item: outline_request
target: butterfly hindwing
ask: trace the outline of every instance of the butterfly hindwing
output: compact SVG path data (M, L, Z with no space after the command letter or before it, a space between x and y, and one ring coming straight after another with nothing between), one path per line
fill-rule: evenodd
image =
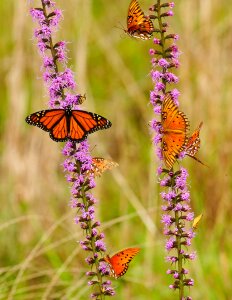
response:
M183 112L179 111L178 107L174 102L170 94L166 94L163 101L162 106L161 120L162 130L163 135L162 138L162 146L161 146L163 158L166 165L170 170L177 159L179 153L184 150L185 146L187 142L187 132L189 124L187 118Z
M127 20L127 30L125 30L128 34L134 37L139 38L145 40L150 39L154 31L154 27L152 22L149 17L146 17L141 9L137 0L132 0L129 6Z
M113 276L116 278L118 278L124 275L128 269L130 261L134 258L134 257L140 250L140 248L127 248L115 254L111 257L110 256L106 256L104 259L109 265L111 269L112 275Z
M196 155L196 154L200 148L200 131L203 124L203 122L201 122L198 127L188 139L188 141L185 150L187 155L191 156L191 157Z

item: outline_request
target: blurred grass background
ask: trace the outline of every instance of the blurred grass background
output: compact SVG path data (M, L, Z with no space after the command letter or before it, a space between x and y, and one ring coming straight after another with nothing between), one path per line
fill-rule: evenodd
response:
M151 141L149 122L153 116L148 95L153 86L149 77L150 65L149 49L153 41L138 41L127 36L117 26L125 25L129 0L106 1L102 0L71 0L56 2L63 10L64 18L56 38L70 41L69 48L70 66L75 72L79 91L88 97L82 108L104 115L114 123L111 129L94 134L89 137L95 156L111 157L119 163L119 167L97 179L97 187L94 192L99 201L97 214L102 223L110 253L125 247L136 245L143 249L132 263L126 276L114 283L117 294L116 299L177 299L174 293L167 288L173 282L165 272L170 267L164 260L164 239L160 222L160 200L156 174L157 163ZM70 194L61 165L63 160L61 153L62 144L54 143L49 136L37 128L29 127L24 120L27 114L47 107L48 96L42 80L41 61L33 39L33 24L28 11L30 1L0 1L1 27L0 50L1 54L0 123L1 178L0 185L1 208L0 231L0 299L26 300L33 299L88 299L91 288L86 285L85 273L87 269L84 259L86 255L78 246L77 241L82 239L82 233L73 221L75 215L68 205ZM196 286L189 291L193 299L226 300L232 299L232 236L231 219L232 203L231 199L232 137L231 99L232 91L232 65L231 61L232 43L232 10L227 0L178 0L176 4L175 17L170 20L171 31L180 34L179 46L182 53L180 60L182 66L178 69L181 108L189 116L192 131L202 120L204 124L201 134L202 144L199 156L210 168L204 167L187 157L183 163L190 171L189 183L192 196L192 205L196 214L204 213L193 247L197 250L198 258L188 266ZM144 10L154 3L145 0L140 2ZM40 3L34 1L36 7Z

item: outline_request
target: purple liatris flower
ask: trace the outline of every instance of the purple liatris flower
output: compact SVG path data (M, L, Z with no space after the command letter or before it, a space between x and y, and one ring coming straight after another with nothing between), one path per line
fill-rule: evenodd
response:
M91 297L95 299L102 299L106 296L113 296L114 294L110 281L104 280L104 276L109 274L102 268L100 261L103 256L106 249L104 241L104 235L100 230L100 222L95 219L95 206L96 200L90 190L95 187L94 175L89 172L91 168L92 158L90 154L88 141L86 140L78 144L70 140L66 143L62 152L66 159L63 164L66 175L67 181L71 183L71 197L70 206L78 212L74 220L84 231L86 237L78 243L82 249L89 252L85 262L91 267L91 270L85 274L92 279L87 283L96 287ZM43 60L43 78L47 87L50 99L48 104L52 108L58 108L63 109L70 107L77 109L83 100L83 96L75 93L76 84L74 78L74 74L71 69L67 68L67 43L64 41L53 42L52 36L57 29L62 16L61 10L55 8L55 1L47 0L41 0L42 7L32 8L30 11L33 20L37 22L38 27L35 31L34 35L37 41L38 48Z
M157 34L153 41L155 47L150 50L152 70L151 71L151 78L155 88L150 93L150 101L153 107L155 117L151 122L151 127L154 131L153 143L155 147L157 156L161 163L157 171L160 184L166 190L161 192L161 196L164 202L162 209L164 213L161 220L164 225L164 233L167 238L165 247L167 252L172 255L167 256L166 260L174 266L173 270L168 270L168 274L172 275L174 282L168 287L179 290L179 300L191 298L184 295L189 290L184 287L193 285L193 279L187 278L188 272L184 267L184 262L195 258L195 253L190 253L187 251L195 234L191 226L194 216L190 206L190 194L187 183L188 174L187 170L182 167L178 170L174 171L173 166L176 159L176 155L181 153L181 146L179 152L175 150L174 140L171 138L168 140L164 140L165 133L163 123L169 115L172 122L172 116L170 116L173 106L177 113L179 104L178 99L180 92L173 86L178 83L178 77L172 71L180 66L178 60L180 53L176 44L179 36L175 34L171 34L167 32L168 28L167 17L173 16L172 8L174 7L174 2L167 3L167 2L162 3L162 0L158 0L150 9L155 15L149 16L154 20ZM167 96L171 99L169 103L172 108L164 109ZM185 130L188 125L184 114L181 114L186 125ZM167 170L163 166L163 162L168 168ZM184 140L188 138L184 135ZM169 142L173 143L170 147ZM185 135L186 131L182 133Z

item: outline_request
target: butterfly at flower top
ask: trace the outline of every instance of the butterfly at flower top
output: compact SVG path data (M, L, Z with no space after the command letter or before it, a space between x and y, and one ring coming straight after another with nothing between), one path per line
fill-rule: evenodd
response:
M194 218L192 226L192 227L195 231L198 227L199 223L200 222L203 215L204 214L201 214L199 215L195 218Z
M91 169L86 172L88 174L93 174L95 178L96 176L100 176L99 177L103 174L104 171L112 169L113 167L117 167L118 165L119 164L109 159L105 159L100 157L93 157L92 160Z
M80 142L87 138L87 135L92 133L98 130L106 129L112 126L110 121L103 117L95 113L85 111L81 110L72 110L70 106L65 109L56 109L44 110L36 112L26 117L26 122L31 125L37 126L43 130L49 132L50 138L57 142L63 142L68 140L76 142Z
M104 261L109 265L111 272L111 276L116 278L116 279L122 276L127 272L129 265L130 262L134 257L140 250L140 248L127 248L115 254L111 257L108 254L105 258L104 256Z
M151 20L148 16L145 16L143 11L141 9L137 0L132 0L129 6L127 20L127 30L123 30L132 37L138 38L143 40L147 40L151 38L153 31L154 33L154 28L153 24Z
M183 112L179 111L178 106L174 102L170 94L168 92L164 98L162 105L161 114L161 123L162 127L161 131L162 135L162 142L161 149L164 162L167 168L170 169L174 166L173 165L177 159L180 152L184 150L186 145L188 141L187 135L187 131L189 126L189 123L187 118Z

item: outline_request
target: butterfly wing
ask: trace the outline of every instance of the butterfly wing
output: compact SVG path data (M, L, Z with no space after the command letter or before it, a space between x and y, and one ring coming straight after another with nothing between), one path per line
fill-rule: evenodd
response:
M192 226L192 227L195 231L198 227L199 223L200 222L203 215L204 214L201 214L199 215L195 218L194 218Z
M97 176L101 176L104 171L112 169L113 167L117 167L118 165L117 163L111 160L98 157L94 157L93 159L92 157L92 166L90 171L88 172L96 177Z
M112 125L110 121L103 117L97 114L90 112L79 110L72 110L71 112L70 123L69 136L68 138L73 141L79 142L85 139L86 139L87 135L92 133L98 130L106 129L110 127Z
M134 37L146 40L151 38L152 34L154 31L154 27L152 22L150 18L145 16L143 11L141 9L137 0L132 0L129 6L127 20L127 28L126 33Z
M140 248L127 248L117 253L111 257L108 256L103 259L109 264L112 274L116 279L124 275L128 269L130 261L134 258L134 257L140 250Z
M79 110L72 110L69 108L65 109L57 109L45 110L33 113L26 118L26 121L28 124L36 126L44 130L49 132L52 139L57 142L62 142L68 140L80 142L86 138L88 134L95 132L95 131L108 128L112 125L110 121L103 117L97 114L90 112Z
M45 110L36 112L28 116L27 115L26 121L28 124L39 127L40 128L45 131L50 132L50 137L56 141L63 141L67 140L68 131L67 122L65 111L66 110L60 109L53 109L49 110Z
M200 148L200 131L203 124L202 121L198 127L189 138L185 149L186 154L192 157L196 155L196 154Z
M171 169L177 158L179 153L184 150L187 142L187 132L189 124L188 120L184 113L180 111L174 102L170 94L166 94L162 104L161 122L163 135L162 140L162 154L167 168Z

